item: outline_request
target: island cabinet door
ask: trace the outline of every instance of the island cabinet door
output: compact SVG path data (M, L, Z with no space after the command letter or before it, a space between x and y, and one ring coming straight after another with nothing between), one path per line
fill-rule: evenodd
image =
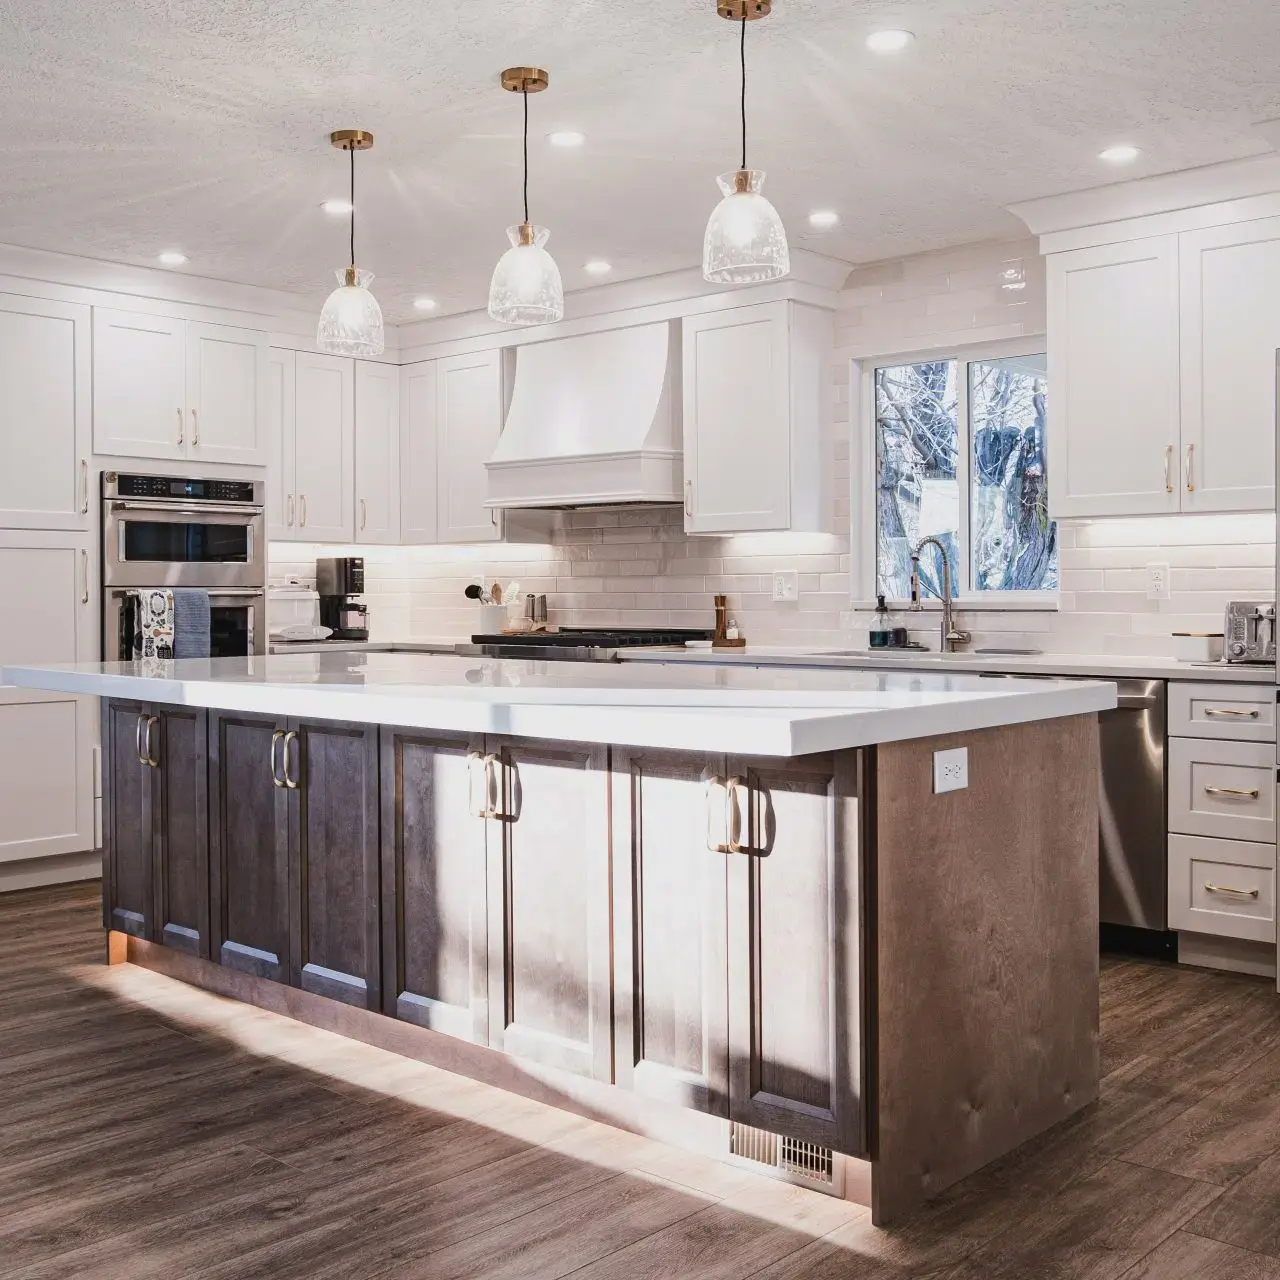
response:
M843 752L780 761L729 760L728 938L730 1082L730 1119L788 1137L853 1154L863 1152L860 918L856 752Z
M156 707L149 746L153 766L152 799L156 941L207 959L211 954L209 916L207 712L199 708Z
M725 758L655 749L612 748L615 1046L615 1083L638 1093L723 1117L729 1113L726 939L726 890L727 886Z
M102 700L104 875L104 927L149 940L155 939L153 877L154 858L152 802L156 772L148 762L146 739L151 708L142 702Z
M439 1032L482 1044L488 1041L486 877L487 781L495 777L492 764L485 765L483 738L384 727L381 739L381 810L383 1009L387 1014Z
M492 1047L560 1069L607 1081L612 1080L608 778L608 750L605 746L489 738L486 748L498 771L488 841L489 966L489 1040Z
M361 1007L380 1009L378 728L366 725L291 721L284 745L285 792L289 796L291 953L290 981L304 990Z
M289 794L283 775L282 749L289 725L285 719L211 710L209 732L209 789L211 914L213 957L225 966L287 984L290 974L289 828Z

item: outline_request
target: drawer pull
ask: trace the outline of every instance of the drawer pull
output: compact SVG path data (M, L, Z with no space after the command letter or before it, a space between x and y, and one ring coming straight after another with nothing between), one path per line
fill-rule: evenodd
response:
M1204 887L1207 892L1244 898L1255 899L1259 898L1259 889L1255 888L1246 890L1227 886L1220 886L1206 881Z
M706 844L708 851L715 853L729 853L727 839L728 817L726 783L725 778L710 772L704 772L704 798L706 813ZM719 829L722 823L725 830Z
M1204 788L1205 794L1237 798L1258 799L1260 795L1259 789L1246 789L1206 785Z
M1228 708L1206 707L1203 712L1206 717L1227 717L1257 719L1260 712L1256 709L1247 710Z

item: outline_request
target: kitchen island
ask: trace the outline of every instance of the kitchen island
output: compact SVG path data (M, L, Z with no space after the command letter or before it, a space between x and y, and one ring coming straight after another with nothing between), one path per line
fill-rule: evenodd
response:
M1095 1100L1097 1085L1097 712L1116 705L1112 684L1000 681L932 674L549 664L390 653L328 654L3 670L3 683L103 697L104 914L109 960L128 961L596 1117L870 1203L877 1222L895 1221L935 1193Z

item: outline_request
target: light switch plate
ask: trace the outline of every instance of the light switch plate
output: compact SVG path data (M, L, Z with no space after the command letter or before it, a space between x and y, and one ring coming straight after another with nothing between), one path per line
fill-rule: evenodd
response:
M966 789L968 785L968 748L956 748L948 750L935 752L933 756L934 794L939 794Z
M777 571L773 573L773 586L772 599L776 602L798 602L799 591L798 586L798 571L791 571Z

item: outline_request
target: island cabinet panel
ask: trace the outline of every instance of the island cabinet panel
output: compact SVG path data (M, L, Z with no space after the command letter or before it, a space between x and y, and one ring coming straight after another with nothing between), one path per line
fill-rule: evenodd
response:
M488 1042L486 876L487 822L484 816L484 738L425 731L383 728L381 742L381 807L383 1006L385 1013L427 1028L482 1044Z
M290 977L289 790L284 784L281 763L283 740L290 726L284 718L213 711L209 732L210 782L211 913L215 960L252 975L286 983Z
M730 1119L790 1137L855 1154L865 1150L862 1089L858 759L854 751L780 761L729 760L728 952Z
M609 866L608 749L604 746L490 738L487 749L498 771L495 811L490 822L488 868L489 940L489 1042L493 1047L561 1069L607 1081L612 1079Z
M198 708L156 707L150 751L155 764L152 783L156 935L153 940L206 958L210 956L207 765L207 712Z
M104 699L102 706L104 871L104 927L154 941L154 847L152 805L155 775L143 751L149 707L144 703Z
M615 1083L638 1093L722 1117L729 1115L728 1004L726 946L726 884L725 757L615 746L612 755L615 1049Z
M362 1007L380 1009L378 729L374 726L290 721L283 749L282 766L288 798L290 981L301 989Z

